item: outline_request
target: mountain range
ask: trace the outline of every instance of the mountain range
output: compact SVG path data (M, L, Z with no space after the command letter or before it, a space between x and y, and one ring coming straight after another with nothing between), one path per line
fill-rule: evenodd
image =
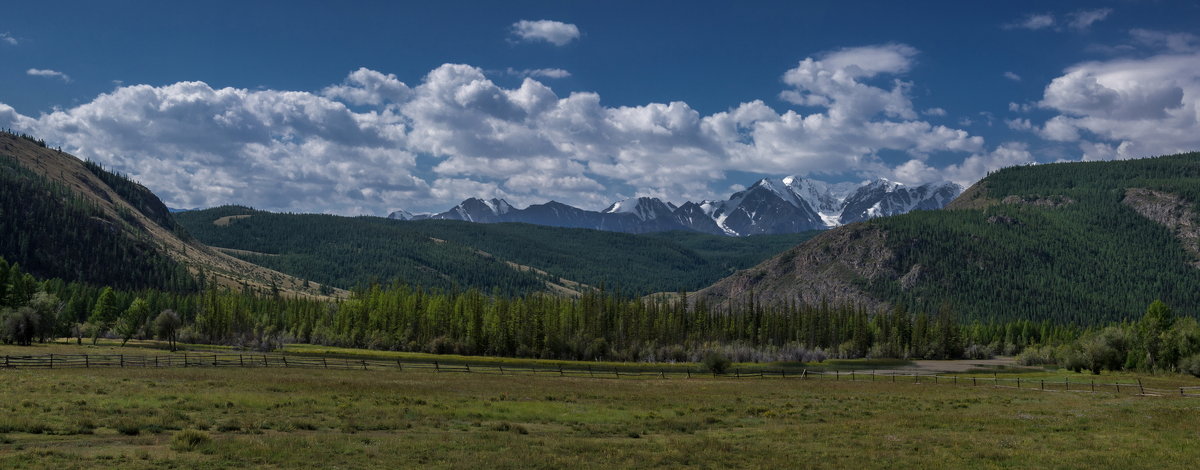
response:
M926 184L914 187L880 178L861 185L850 183L831 184L798 176L789 176L780 179L764 178L722 201L708 200L677 205L651 197L640 197L618 201L602 211L590 211L553 201L517 209L502 199L470 198L444 213L415 215L403 210L392 212L388 218L400 220L456 220L481 223L516 222L559 227L582 228L629 233L645 233L680 230L731 236L794 233L831 228L877 217L901 214L916 210L939 210L963 191L960 185L947 182Z
M986 320L1049 319L1078 325L1135 318L1155 299L1186 312L1196 312L1200 300L1200 152L1134 160L1107 162L1072 162L1005 168L991 173L940 210L914 212L833 228L752 268L737 273L693 294L692 300L717 308L733 305L809 304L854 305L876 312L897 308ZM863 204L842 211L870 216L876 207Z

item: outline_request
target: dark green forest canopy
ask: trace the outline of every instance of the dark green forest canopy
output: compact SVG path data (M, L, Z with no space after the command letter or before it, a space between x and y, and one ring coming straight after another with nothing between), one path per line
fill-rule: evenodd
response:
M124 224L138 223L128 212L112 219L91 202L68 189L23 167L14 159L0 152L0 256L19 264L29 272L41 277L54 278L127 288L153 288L177 291L189 291L198 288L198 284L181 264L159 253L150 242L126 236L122 228ZM135 184L118 176L96 169L108 181L134 186ZM158 200L151 195L142 202L147 205Z
M971 319L1048 319L1085 325L1137 316L1151 302L1159 298L1192 316L1200 311L1200 270L1190 264L1196 259L1184 249L1171 230L1145 218L1122 202L1128 188L1143 188L1170 192L1193 204L1200 199L1200 153L1191 153L1147 159L1115 162L1066 163L1008 168L995 172L981 182L982 196L970 210L927 211L869 221L887 231L889 247L897 254L892 266L902 274L920 264L921 281L906 291L898 280L877 280L866 286L874 295L929 312L943 304Z
M432 288L472 288L516 294L546 289L544 280L564 279L631 295L699 289L738 269L749 267L812 236L811 233L733 238L685 232L672 232L642 235L508 223L486 224L437 220L409 222L373 217L343 217L327 215L270 213L237 206L224 207L174 214L177 221L199 240L212 246L255 252L261 254L233 253L247 260L293 275L344 288L396 280ZM536 268L550 276L514 268L505 262ZM247 218L227 219L228 224L215 225L220 218L250 214Z

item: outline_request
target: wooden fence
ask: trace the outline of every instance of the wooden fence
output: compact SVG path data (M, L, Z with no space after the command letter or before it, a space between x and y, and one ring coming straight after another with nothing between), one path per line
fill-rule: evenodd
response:
M1043 391L1080 392L1102 392L1146 396L1179 397L1200 397L1200 387L1153 388L1143 385L1140 379L1133 382L1116 382L1078 381L1021 377L983 376L962 376L886 370L882 371L799 370L759 368L749 369L735 368L722 375L688 369L643 367L627 368L601 367L566 367L508 366L492 364L421 362L402 359L390 360L256 354L208 354L182 353L170 355L73 355L57 354L17 356L5 355L0 368L7 369L148 368L229 367L359 370L421 370L439 373L471 373L501 375L539 375L564 377L689 379L695 377L708 377L724 379L784 379L954 385L973 387L994 387Z

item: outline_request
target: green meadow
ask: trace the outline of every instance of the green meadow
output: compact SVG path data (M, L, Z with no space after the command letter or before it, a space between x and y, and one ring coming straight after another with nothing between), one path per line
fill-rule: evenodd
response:
M671 378L600 379L550 376L438 373L422 370L336 370L264 368L98 368L0 371L0 468L438 468L653 468L688 466L700 468L1049 468L1165 468L1200 461L1200 419L1200 399L1117 395L1109 392L1071 393L909 382L781 379ZM150 349L51 345L33 351L152 354ZM1063 377L1056 370L1026 373L1029 379ZM3 354L30 353L28 348L2 347ZM1133 377L1099 376L1103 380L1137 380Z

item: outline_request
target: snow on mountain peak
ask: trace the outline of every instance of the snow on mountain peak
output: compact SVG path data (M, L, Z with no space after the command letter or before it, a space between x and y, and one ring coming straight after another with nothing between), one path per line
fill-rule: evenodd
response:
M630 214L634 215L643 221L656 219L659 216L660 208L665 208L667 212L673 211L677 208L673 205L664 204L660 199L648 197L638 197L618 201L602 211L602 213L625 214Z

